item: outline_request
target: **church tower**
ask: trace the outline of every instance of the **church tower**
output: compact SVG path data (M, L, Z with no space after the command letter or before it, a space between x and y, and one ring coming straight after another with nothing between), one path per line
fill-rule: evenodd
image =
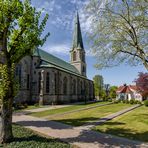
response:
M86 78L86 69L85 56L85 52L83 44L82 36L81 32L81 28L80 25L78 12L77 12L75 20L74 29L73 35L72 50L70 51L71 57L71 64L73 65L77 68L81 75L85 76Z

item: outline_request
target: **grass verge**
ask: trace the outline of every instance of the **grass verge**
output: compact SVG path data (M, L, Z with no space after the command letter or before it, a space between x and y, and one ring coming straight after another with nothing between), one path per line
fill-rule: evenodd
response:
M122 137L129 138L127 139L137 140L145 142L148 142L148 107L143 106L141 107L136 109L131 112L125 114L103 124L98 126L96 126L94 130L105 133L116 135Z
M52 109L44 111L31 113L30 115L37 117L42 117L47 116L50 115L48 116L52 115L59 114L67 112L76 110L88 107L92 107L101 104L99 105L103 104L108 103L110 102L95 102L97 103L82 104L78 105L74 105L66 107L59 108L55 109Z
M13 127L14 140L6 145L3 145L3 147L10 148L70 148L72 147L68 144L60 141L56 139L48 138L40 136L32 131L32 130L27 129L21 126L17 125L14 124Z
M75 126L79 126L95 121L100 119L98 118L104 117L108 115L119 111L127 108L133 106L129 104L117 103L119 104L111 104L106 106L102 106L97 108L94 108L87 110L77 112L63 115L61 116L49 117L49 120L52 120L64 123Z

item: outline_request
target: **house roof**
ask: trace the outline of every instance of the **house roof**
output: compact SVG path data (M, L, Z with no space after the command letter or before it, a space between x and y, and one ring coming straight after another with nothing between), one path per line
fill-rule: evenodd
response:
M36 49L33 55L34 56L40 56L41 60L40 64L38 68L55 68L69 73L85 78L85 77L81 75L77 69L72 65L70 63L66 62L61 59L54 56L45 51L44 51L41 49Z
M141 91L140 90L136 85L123 85L125 86L120 86L117 90L116 92L119 93L129 93L137 91Z

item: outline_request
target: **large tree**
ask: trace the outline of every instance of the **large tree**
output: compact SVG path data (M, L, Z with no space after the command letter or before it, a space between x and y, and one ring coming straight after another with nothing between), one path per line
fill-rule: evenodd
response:
M16 64L21 60L24 56L29 55L33 52L33 50L44 43L46 39L49 35L49 33L42 38L41 37L42 33L44 30L48 17L47 13L42 20L40 20L41 14L41 12L37 12L35 8L31 6L31 4L30 0L0 0L0 55L0 71L1 75L0 88L0 98L2 101L2 111L1 115L2 119L2 127L0 133L0 141L1 143L5 143L12 139L13 138L12 129L12 107L14 96L15 96L16 86L14 82L14 72Z
M99 96L100 99L103 89L103 84L104 86L103 81L103 77L100 75L95 75L93 78L94 84L95 96Z
M100 0L91 0L87 8L88 11L91 16L92 23L90 31L90 39L92 46L93 51L98 59L96 66L99 68L108 67L114 66L124 62L130 63L132 65L143 64L148 71L148 0L102 0L102 4Z

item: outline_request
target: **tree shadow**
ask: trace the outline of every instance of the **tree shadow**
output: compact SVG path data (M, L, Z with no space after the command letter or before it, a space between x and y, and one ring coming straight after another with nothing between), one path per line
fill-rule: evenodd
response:
M99 146L97 147L103 147L107 148L116 147L142 147L140 146L144 143L143 142L137 141L133 141L131 137L132 135L134 134L130 133L129 129L125 130L121 128L120 129L116 129L113 131L109 131L105 133L106 134L94 131L86 130L82 130L79 136L70 138L64 138L60 140L68 141L72 143L74 143L78 141L81 143L87 143L85 144L93 143L97 145ZM127 137L129 139L121 138L125 136L123 135L118 134L118 136L121 136L121 137L119 137L107 134L106 133L110 133L112 132L116 133L120 132L121 134L121 132L127 135L128 134L128 137ZM137 135L138 138L138 136L140 137L147 136L148 138L148 132L144 132ZM143 140L144 139L139 139L137 140L142 140L146 142L148 141L147 139ZM135 133L134 135L136 135Z
M139 133L133 130L129 129L117 128L118 127L113 128L109 127L111 128L107 128L105 132L105 133L115 135L120 137L124 137L132 140L136 140L135 139L139 141L148 142L148 131L143 132ZM97 129L97 131L102 132L102 130ZM106 124L104 125L110 125L108 124L104 123Z
M100 120L98 119L100 118L90 117L86 117L88 118L83 118L69 119L53 119L53 121L59 122L70 125L77 126L81 126L85 124L90 124L94 121Z
M73 127L69 125L63 124L58 122L52 121L46 121L42 120L44 121L18 121L14 123L18 124L28 127L26 126L40 127L44 127L42 128L47 127L54 129L72 129Z

